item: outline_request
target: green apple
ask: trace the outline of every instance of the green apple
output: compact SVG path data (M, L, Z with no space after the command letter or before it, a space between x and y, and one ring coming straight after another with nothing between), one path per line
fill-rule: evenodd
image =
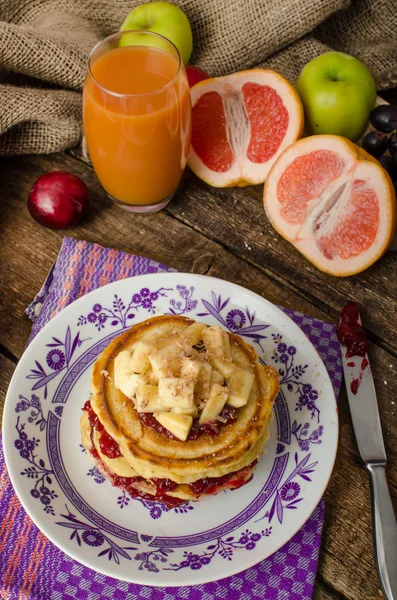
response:
M373 77L365 65L357 59L347 54L336 52L328 52L313 59L303 68L297 81L296 88L301 98L305 114L305 126L308 134L331 134L340 135L352 140L357 140L366 128L370 112L375 105L376 97L376 87Z
M189 61L193 46L191 26L187 17L183 11L178 7L167 2L152 2L142 5L132 10L124 21L121 27L121 31L130 30L147 30L162 35L173 43L178 49L185 65ZM141 42L140 42L138 34L124 35L120 41L120 46L133 45L137 45L142 42L144 45L153 45L153 37L150 42L145 40L149 36L141 36ZM161 41L159 38L156 43L156 47L161 48Z

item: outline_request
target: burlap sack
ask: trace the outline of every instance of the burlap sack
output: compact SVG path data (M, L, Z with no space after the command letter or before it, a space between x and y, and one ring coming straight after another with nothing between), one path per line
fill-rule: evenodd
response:
M0 155L55 152L77 144L81 138L81 97L79 91L83 87L87 55L97 41L118 30L125 16L143 0L0 0L0 147ZM177 4L186 12L193 28L194 50L191 61L215 76L260 65L273 67L293 82L306 62L330 48L345 51L364 61L373 73L379 88L387 88L397 84L397 0L276 0L177 0Z

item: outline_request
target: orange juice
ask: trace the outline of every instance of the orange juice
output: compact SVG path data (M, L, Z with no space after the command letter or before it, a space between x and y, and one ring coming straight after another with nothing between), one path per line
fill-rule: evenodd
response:
M191 124L191 110L189 89L185 72L177 57L157 48L142 46L114 47L97 57L92 56L85 84L83 99L84 130L90 157L97 176L108 194L121 203L132 205L151 205L164 201L175 192L183 173L190 144Z

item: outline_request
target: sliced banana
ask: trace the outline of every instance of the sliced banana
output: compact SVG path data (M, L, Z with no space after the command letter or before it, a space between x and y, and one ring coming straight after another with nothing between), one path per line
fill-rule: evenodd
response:
M160 424L167 429L176 437L182 441L186 440L189 434L193 421L192 416L182 414L178 414L169 412L161 412L157 413L153 413L155 417Z
M200 415L199 422L201 424L209 422L214 422L222 410L228 398L228 394L224 387L223 387L215 383L211 385L210 394Z
M209 395L210 386L211 384L212 368L210 364L206 362L202 362L201 366L194 392L194 396L197 403L198 403L207 399Z
M178 414L182 414L189 415L195 418L198 416L198 408L195 404L194 406L185 408L183 407L174 407L170 409L170 412Z
M202 337L207 351L211 356L212 358L221 359L231 359L230 342L229 337L227 333L219 326L211 326L206 329L203 333Z
M140 341L137 345L133 353L131 361L131 367L134 373L143 374L150 368L149 354L152 350L152 348L149 344L144 341Z
M198 344L203 338L203 332L209 328L203 323L194 322L179 334L178 340L182 345L185 349L185 346L189 351L194 346Z
M132 358L130 350L124 350L116 356L114 363L114 382L116 389L118 389L129 398L133 398L138 387L145 384L146 380L144 376L134 373L131 367Z
M161 378L159 381L159 399L162 404L170 408L178 407L181 408L190 408L195 405L194 398L194 383L188 379L180 378L172 378Z
M189 379L196 385L201 368L201 363L190 358L184 357L181 363L181 378Z
M254 375L248 371L236 366L234 371L230 378L227 381L227 385L229 393L229 397L227 401L227 404L236 408L242 407L247 404L254 382Z
M179 346L175 343L159 350L152 351L149 355L149 360L153 371L153 375L157 378L157 382L162 378L175 376L179 375L181 367L181 359L183 356L183 352Z
M229 334L217 325L209 327L203 323L195 322L187 327L181 332L173 332L168 335L153 335L145 337L132 348L120 352L115 359L114 372L115 386L128 397L134 400L135 407L138 412L153 413L157 420L177 437L182 440L187 439L192 423L192 419L199 417L199 423L215 422L225 404L238 408L244 406L248 401L254 382L254 376L248 371L236 366L232 360ZM201 355L192 347L204 342L206 353Z
M211 356L211 362L212 366L216 369L226 378L230 378L236 367L235 366L231 360L232 359L226 359L212 358Z
M165 411L169 410L159 399L158 386L146 384L139 387L136 392L135 407L138 412L143 412L152 413L158 411Z
M223 386L225 379L224 377L218 370L214 369L212 370L211 379L211 384L217 384L221 386Z

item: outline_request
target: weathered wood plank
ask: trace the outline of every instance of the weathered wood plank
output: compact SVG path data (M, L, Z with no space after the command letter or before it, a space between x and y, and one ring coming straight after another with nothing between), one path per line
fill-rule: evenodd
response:
M329 585L327 581L323 581L321 576L317 574L314 590L313 596L313 600L345 600L345 598L337 592Z

